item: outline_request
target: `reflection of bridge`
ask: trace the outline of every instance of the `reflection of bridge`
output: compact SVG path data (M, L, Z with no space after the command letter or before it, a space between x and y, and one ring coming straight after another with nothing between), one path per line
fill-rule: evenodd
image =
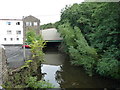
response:
M62 37L61 39L60 35L55 28L53 28L49 29L41 30L42 35L43 39L49 42L61 42L62 41Z

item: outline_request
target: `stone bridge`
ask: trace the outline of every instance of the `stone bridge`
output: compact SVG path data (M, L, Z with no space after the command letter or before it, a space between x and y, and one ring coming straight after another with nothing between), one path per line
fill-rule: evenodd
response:
M62 41L62 37L61 39L59 32L58 34L57 29L53 28L51 28L49 29L41 30L42 36L45 41L52 42L61 42Z

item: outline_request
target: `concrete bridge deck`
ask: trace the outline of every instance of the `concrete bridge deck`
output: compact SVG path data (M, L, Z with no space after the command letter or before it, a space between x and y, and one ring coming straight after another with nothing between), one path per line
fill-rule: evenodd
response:
M53 28L51 28L49 29L41 30L42 36L45 41L52 42L61 42L62 41L62 37L61 39L59 32L58 34L57 29Z

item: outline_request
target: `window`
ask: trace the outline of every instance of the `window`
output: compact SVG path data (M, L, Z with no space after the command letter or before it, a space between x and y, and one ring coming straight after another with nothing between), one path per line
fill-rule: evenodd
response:
M17 22L16 25L20 25L20 22Z
M11 25L11 22L7 22L7 25Z
M26 22L26 26L29 26L29 22Z
M21 33L20 29L19 31L18 29L16 32L17 35L20 35Z
M8 39L4 38L4 42L5 41Z
M26 22L26 26L32 26L32 22Z
M18 42L19 39L20 38L16 38Z
M12 31L11 30L7 30L7 34L12 34Z
M13 38L10 38L11 41L13 41Z
M32 26L32 22L29 22L29 26Z
M34 22L34 26L37 26L37 22Z

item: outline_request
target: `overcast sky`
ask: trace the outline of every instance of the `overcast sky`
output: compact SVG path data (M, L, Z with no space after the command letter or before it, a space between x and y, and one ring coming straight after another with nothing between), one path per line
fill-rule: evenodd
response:
M41 20L41 24L42 24L59 21L60 17L60 13L61 9L62 9L67 5L72 5L74 3L80 3L84 1L85 0L0 0L0 19L11 18L22 18L22 16L25 16L32 15L40 19Z

